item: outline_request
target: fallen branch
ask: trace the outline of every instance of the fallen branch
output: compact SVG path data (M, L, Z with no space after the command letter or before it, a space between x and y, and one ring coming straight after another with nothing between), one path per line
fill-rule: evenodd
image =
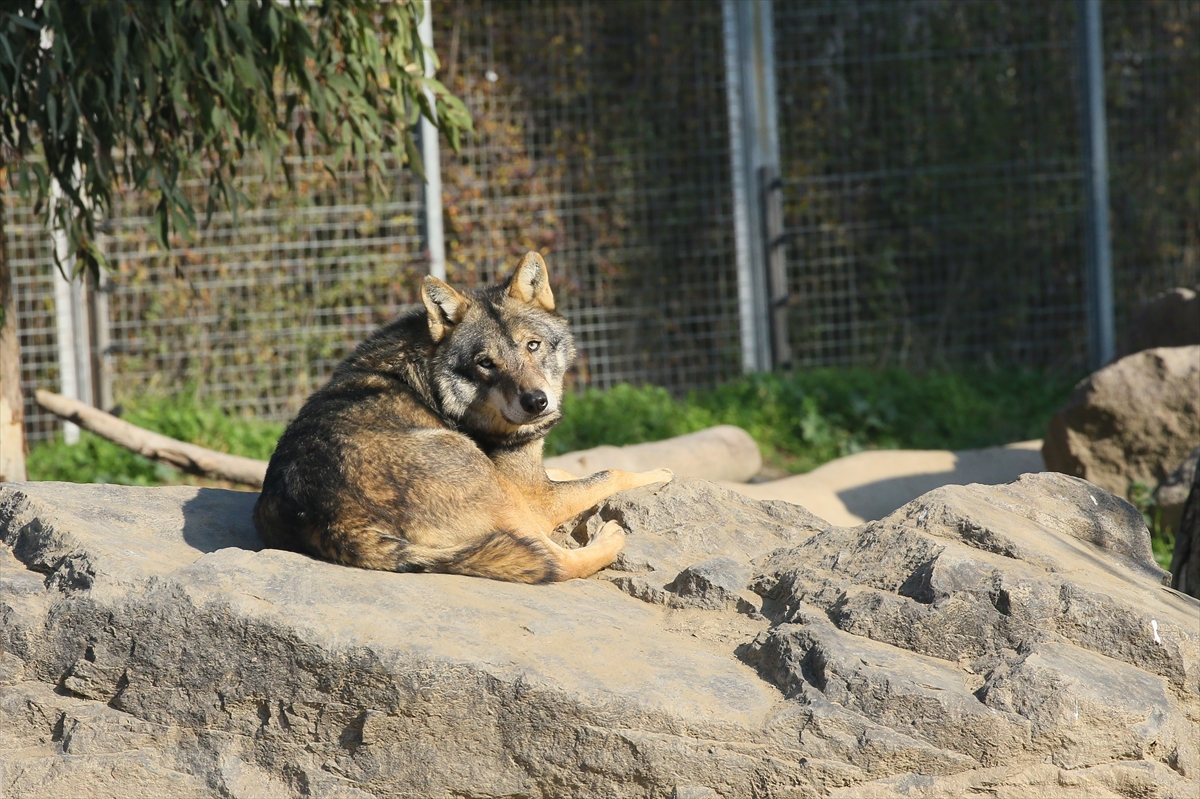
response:
M187 473L261 488L268 462L218 452L144 429L77 400L64 397L38 388L35 398L40 406L62 418L149 459L164 463Z

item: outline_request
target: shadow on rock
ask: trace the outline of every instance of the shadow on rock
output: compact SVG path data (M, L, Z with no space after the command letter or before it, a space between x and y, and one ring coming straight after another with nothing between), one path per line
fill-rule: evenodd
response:
M996 447L984 450L966 451L954 453L954 464L950 470L918 474L904 474L885 478L840 490L836 494L849 512L865 520L881 519L908 502L944 485L994 484L1016 479L1020 474L1042 471L1040 454L1022 449L1009 449Z
M262 550L265 546L253 527L252 511L259 494L224 489L200 488L194 497L182 504L183 516L182 536L186 543L206 554L229 546L255 551Z

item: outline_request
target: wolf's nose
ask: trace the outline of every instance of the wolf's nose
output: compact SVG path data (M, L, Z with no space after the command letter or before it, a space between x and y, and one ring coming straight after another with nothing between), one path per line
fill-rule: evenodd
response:
M523 394L520 398L520 403L522 407L526 412L531 414L540 413L545 410L548 404L548 399L545 393L539 389L535 391Z

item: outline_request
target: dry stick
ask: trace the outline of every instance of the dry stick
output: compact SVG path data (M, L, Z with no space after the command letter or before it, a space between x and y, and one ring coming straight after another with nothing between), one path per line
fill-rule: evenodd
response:
M188 473L261 488L268 462L218 452L171 438L139 427L79 401L38 388L35 398L40 406L60 417L147 458L161 462Z

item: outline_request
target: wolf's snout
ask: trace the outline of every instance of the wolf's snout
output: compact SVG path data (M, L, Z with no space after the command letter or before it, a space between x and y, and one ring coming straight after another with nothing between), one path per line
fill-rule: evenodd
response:
M544 411L548 405L548 398L544 391L536 390L520 395L520 402L521 406L528 414L538 414Z

